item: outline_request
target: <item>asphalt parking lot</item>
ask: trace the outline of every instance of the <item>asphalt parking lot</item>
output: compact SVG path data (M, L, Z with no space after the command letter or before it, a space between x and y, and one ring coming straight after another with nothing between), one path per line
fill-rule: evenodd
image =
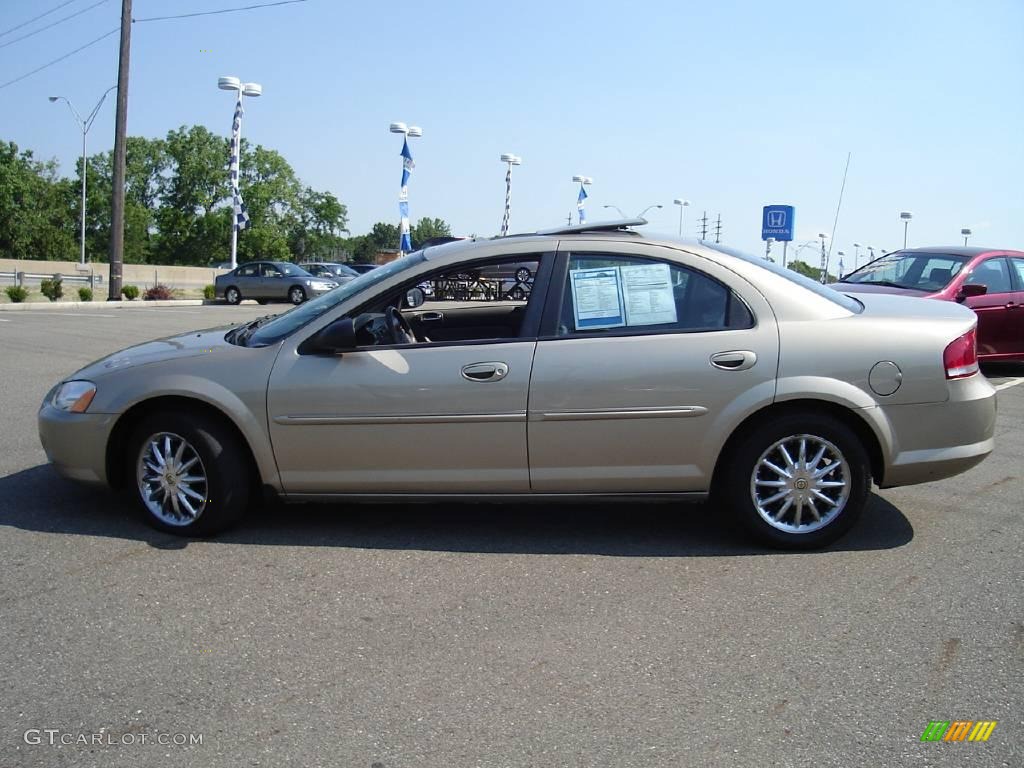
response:
M137 341L287 309L280 305L0 313L0 388L4 399L0 486L0 766L463 766L1019 766L1024 764L1024 434L1024 366L985 367L1000 389L996 453L973 471L949 481L876 493L872 507L852 534L823 552L792 554L763 550L735 538L710 505L489 507L450 505L269 508L218 540L189 542L152 531L131 517L124 499L62 481L47 466L36 435L35 412L49 386L91 360ZM920 743L922 731L931 720L998 720L987 743ZM142 744L160 734L202 735L202 745ZM101 734L100 743L59 745L60 737ZM45 729L60 731L50 745Z

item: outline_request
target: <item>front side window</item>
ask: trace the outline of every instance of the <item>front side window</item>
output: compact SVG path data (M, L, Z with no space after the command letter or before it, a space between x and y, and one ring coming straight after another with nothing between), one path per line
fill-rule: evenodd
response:
M988 259L979 264L966 279L965 283L987 285L987 294L1006 293L1012 291L1010 275L1006 259L1001 257Z
M569 259L557 336L628 331L645 332L688 332L726 330L752 327L754 322L751 312L737 295L725 285L703 273L677 264L629 256L586 254L572 254Z
M282 271L272 264L263 264L262 267L262 276L267 277L278 277L282 276Z

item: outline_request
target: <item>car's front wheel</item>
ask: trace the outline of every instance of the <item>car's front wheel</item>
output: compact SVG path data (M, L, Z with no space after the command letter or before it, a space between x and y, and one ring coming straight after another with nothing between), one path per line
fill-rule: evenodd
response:
M291 303L297 305L302 304L306 299L306 292L299 286L293 286L289 291L288 298Z
M185 536L205 536L214 534L234 524L242 517L249 500L250 474L242 446L231 430L219 421L203 415L161 412L148 415L134 431L129 451L131 477L135 478L136 494L144 519L152 526L163 531Z
M759 539L774 546L790 549L805 549L824 546L846 533L861 514L869 499L871 476L867 453L855 432L839 420L823 414L791 414L761 424L742 437L739 443L726 459L729 463L720 488L722 496L740 524Z

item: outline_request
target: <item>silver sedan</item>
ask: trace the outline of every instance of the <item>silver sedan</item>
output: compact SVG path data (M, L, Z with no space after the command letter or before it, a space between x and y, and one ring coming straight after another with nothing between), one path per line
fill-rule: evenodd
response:
M286 501L361 499L559 500L580 497L712 499L707 514L730 513L752 534L777 547L823 546L850 529L868 502L872 482L885 487L932 481L969 470L993 450L995 390L977 369L975 314L960 305L878 295L846 296L758 258L695 243L641 236L634 221L561 228L531 235L452 243L415 252L276 317L142 344L93 363L56 384L40 407L38 432L57 471L76 480L132 488L144 519L164 531L207 536L239 521L254 495L266 491ZM520 302L467 296L464 301L428 301L418 286L442 273L528 264L535 282Z
M287 301L298 305L309 299L332 290L340 285L335 279L315 276L299 266L285 262L261 261L239 265L234 271L215 277L215 295L226 300L230 304L237 304L246 299L256 299L260 304L269 301Z

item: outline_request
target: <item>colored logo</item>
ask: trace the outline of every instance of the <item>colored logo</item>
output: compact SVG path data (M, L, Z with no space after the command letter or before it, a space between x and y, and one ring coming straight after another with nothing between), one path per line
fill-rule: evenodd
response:
M982 742L987 741L997 725L997 721L930 721L919 739L924 742L944 741L949 742L975 741Z

